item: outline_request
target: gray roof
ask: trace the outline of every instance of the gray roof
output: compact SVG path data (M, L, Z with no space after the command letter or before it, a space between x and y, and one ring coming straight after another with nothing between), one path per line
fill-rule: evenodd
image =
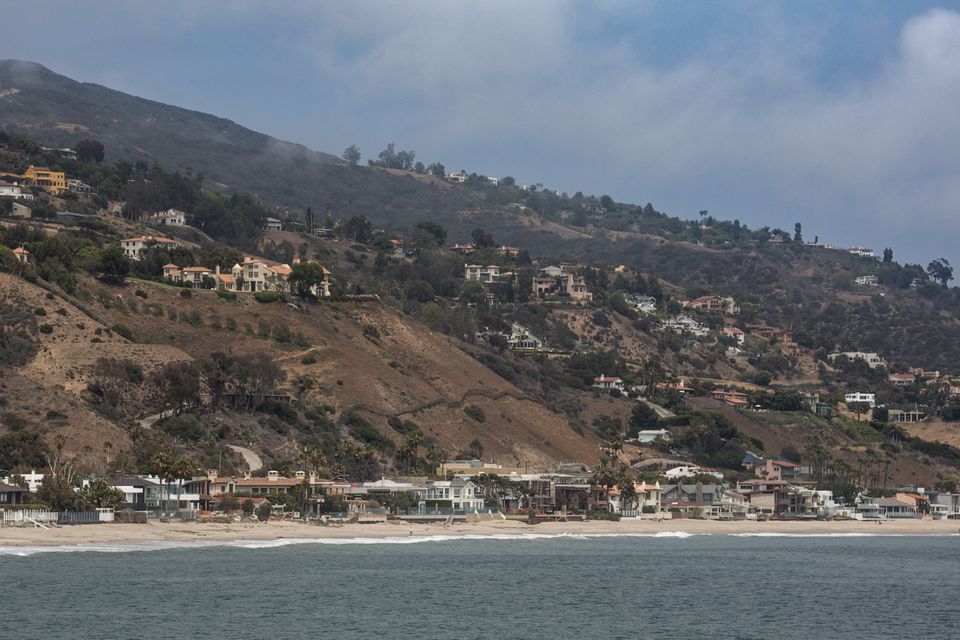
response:
M0 492L4 493L23 492L27 492L28 490L18 486L8 485L9 484L0 483Z

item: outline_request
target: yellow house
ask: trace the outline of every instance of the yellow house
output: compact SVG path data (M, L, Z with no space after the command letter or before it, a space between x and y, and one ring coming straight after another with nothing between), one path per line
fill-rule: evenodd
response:
M44 167L36 167L31 164L24 173L22 177L31 181L32 184L40 187L49 193L57 195L67 190L66 176L64 172L53 171Z

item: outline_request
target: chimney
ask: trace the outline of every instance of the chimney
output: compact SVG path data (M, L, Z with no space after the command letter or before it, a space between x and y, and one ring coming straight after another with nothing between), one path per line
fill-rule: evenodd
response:
M221 273L219 264L218 263L215 267L215 274L216 276L220 276Z

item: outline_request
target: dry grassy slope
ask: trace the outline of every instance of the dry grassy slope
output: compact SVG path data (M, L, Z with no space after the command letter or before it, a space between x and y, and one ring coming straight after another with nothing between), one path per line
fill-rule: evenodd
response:
M935 417L916 424L906 424L902 425L911 435L926 440L939 442L951 445L955 447L960 447L960 423L954 422L948 422Z
M36 317L38 325L49 324L53 333L35 333L34 338L39 344L39 350L33 360L23 367L5 371L0 379L0 390L7 403L4 409L3 430L9 428L14 421L21 420L41 432L51 445L55 435L63 435L67 453L101 457L105 442L109 442L113 452L131 446L124 430L93 412L77 394L86 384L85 378L88 367L100 357L111 356L130 358L146 364L168 360L174 357L185 358L186 354L165 346L133 344L114 334L108 334L102 324L59 297L50 298L44 289L7 274L0 274L0 301L32 311L42 309L46 315ZM47 418L48 411L66 416ZM93 338L100 339L102 343L92 343Z
M243 353L266 351L284 367L290 381L303 373L316 380L316 386L305 394L304 401L334 405L339 412L354 409L399 443L399 435L387 426L387 416L398 414L417 423L449 450L461 449L477 438L484 446L484 457L494 456L508 463L536 460L538 465L564 460L594 461L598 454L596 437L577 435L564 416L551 412L461 351L454 341L407 319L398 312L377 305L345 303L311 304L299 308L281 303L261 304L243 295L237 304L220 300L212 291L196 291L191 299L181 299L179 289L142 281L119 290L90 282L91 288L128 298L136 286L150 295L137 311L102 308L114 322L130 327L140 339L158 345L172 345L196 358L221 350ZM284 324L294 333L301 333L310 345L307 349L292 343L284 344L257 336L262 323L271 329ZM199 313L205 324L201 327L168 319L171 307L179 314ZM462 408L475 404L485 412L486 420L481 423L467 417ZM161 305L164 311L160 316L145 312L144 303ZM364 336L363 326L377 327L378 338ZM236 331L225 329L227 316L237 321ZM307 352L317 360L312 364L302 364ZM223 328L213 328L214 321Z
M747 436L761 440L768 455L776 455L789 445L802 452L811 442L819 442L833 452L835 456L844 458L856 467L855 460L868 448L858 443L840 430L800 421L794 424L771 424L763 421L762 417L734 409L721 402L707 398L692 398L687 401L699 408L720 412L727 417ZM954 470L927 464L920 457L901 452L890 457L889 482L891 486L914 484L920 486L931 486L941 476ZM879 450L879 443L870 449ZM882 458L887 455L881 452Z

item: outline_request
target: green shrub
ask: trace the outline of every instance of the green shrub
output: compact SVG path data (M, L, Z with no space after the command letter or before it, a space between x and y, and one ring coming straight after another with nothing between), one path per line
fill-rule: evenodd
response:
M311 354L305 356L301 359L301 363L305 365L311 365L316 363L317 361L316 357Z
M264 303L271 303L280 300L280 293L273 291L259 291L254 293L254 297L257 302Z
M145 299L149 298L147 292L141 289L136 289L135 291L135 295L141 298Z
M135 336L132 330L126 326L122 324L116 324L111 327L112 331L126 339L132 342L135 342Z
M230 302L237 302L238 300L237 294L233 292L222 290L217 290L216 295L221 299Z
M192 297L192 291L189 289L182 289L179 295L183 298L188 299Z
M376 339L380 338L380 333L377 327L371 324L365 324L362 329L363 335L367 337L372 339Z
M464 408L464 413L476 421L481 423L485 422L485 413L479 406L475 405L470 405Z
M53 327L49 324L41 324L39 327L39 331L42 333L47 334L51 334L53 331Z

